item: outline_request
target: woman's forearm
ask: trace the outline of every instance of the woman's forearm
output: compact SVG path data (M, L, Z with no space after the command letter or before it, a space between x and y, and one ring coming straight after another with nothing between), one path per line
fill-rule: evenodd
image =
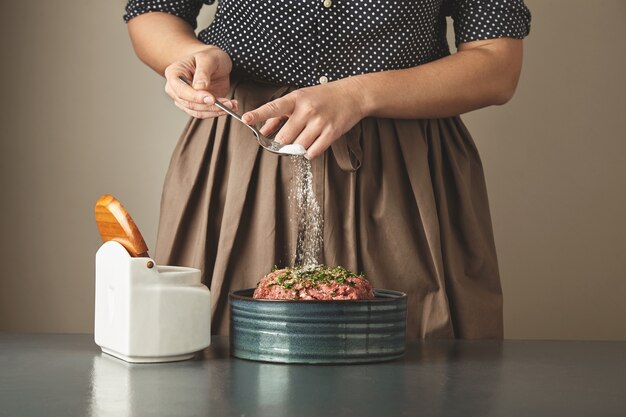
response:
M129 21L128 28L133 47L138 57L147 65L163 76L165 68L173 62L191 54L210 47L198 40L192 28L181 18L162 12L151 12L136 17Z
M370 116L396 118L433 118L453 116L491 105L503 104L511 98L515 90L521 69L522 57L522 41L511 39L495 39L462 45L457 53L433 62L408 69L373 73L352 77L339 81L349 83L353 93L363 98L362 116L366 117Z

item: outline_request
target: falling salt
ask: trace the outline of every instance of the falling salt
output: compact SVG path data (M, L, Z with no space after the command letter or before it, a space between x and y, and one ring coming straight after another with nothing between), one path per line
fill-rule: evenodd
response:
M306 150L302 145L298 144L288 144L281 147L278 152L282 154L285 154L297 156L305 155L306 154Z
M321 251L323 240L322 235L323 225L322 221L321 210L315 195L313 187L313 176L310 161L303 157L299 156L292 156L291 160L294 173L290 193L290 198L294 200L296 210L296 219L298 230L296 252L294 266L314 266L319 264L318 257Z

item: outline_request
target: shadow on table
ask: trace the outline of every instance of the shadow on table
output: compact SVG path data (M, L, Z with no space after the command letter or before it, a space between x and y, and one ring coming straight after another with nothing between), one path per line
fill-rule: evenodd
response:
M93 359L91 416L114 416L119 417L180 415L185 416L207 415L224 416L402 416L406 415L435 416L459 415L468 416L491 416L501 376L501 345L497 343L474 342L430 341L411 347L405 358L390 362L374 364L321 366L317 365L293 365L266 363L229 358L225 352L212 352L199 360L165 364L129 364L103 354Z
M230 364L231 384L228 396L233 399L236 415L283 416L431 416L489 416L492 412L501 378L501 366L502 346L498 343L460 345L452 341L444 342L425 342L413 347L403 359L386 363L355 365L287 365L235 360Z

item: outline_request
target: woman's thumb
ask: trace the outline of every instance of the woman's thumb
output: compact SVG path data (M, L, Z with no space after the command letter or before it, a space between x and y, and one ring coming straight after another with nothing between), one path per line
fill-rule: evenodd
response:
M196 66L192 84L193 88L197 90L208 90L210 84L211 62L207 57L201 54L195 56Z

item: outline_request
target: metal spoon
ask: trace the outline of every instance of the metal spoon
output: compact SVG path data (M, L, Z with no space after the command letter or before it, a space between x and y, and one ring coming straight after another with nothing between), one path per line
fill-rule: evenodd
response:
M254 127L249 125L242 120L241 116L230 109L216 99L215 102L215 106L216 106L228 114L242 123L252 131L256 137L258 144L264 149L275 154L286 156L294 156L292 155L302 156L306 154L305 148L300 145L293 144L285 145L268 138L263 135ZM191 86L191 82L181 75L179 79L187 85Z

